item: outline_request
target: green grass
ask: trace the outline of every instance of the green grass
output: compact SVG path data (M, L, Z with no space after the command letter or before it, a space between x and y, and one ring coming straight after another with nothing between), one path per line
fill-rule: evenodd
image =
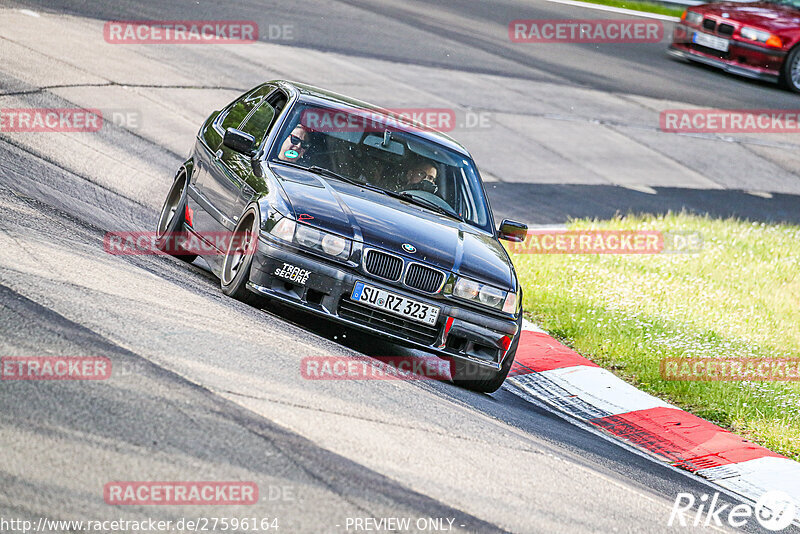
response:
M683 8L675 7L671 7L655 3L642 1L608 0L578 0L583 2L610 6L651 13L680 17L684 10Z
M573 220L569 229L609 229L684 230L701 232L704 242L701 252L692 254L626 255L562 255L516 254L512 256L525 291L524 308L531 319L582 354L648 392L728 428L775 451L800 460L800 382L683 382L662 380L659 369L660 360L669 357L800 357L800 227L747 222L733 219L722 220L684 214L668 214L664 216L627 216L608 221Z

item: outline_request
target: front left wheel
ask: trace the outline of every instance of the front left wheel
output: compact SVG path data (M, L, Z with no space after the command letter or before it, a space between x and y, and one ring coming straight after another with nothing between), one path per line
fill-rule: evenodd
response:
M783 65L782 80L785 86L794 92L800 93L800 45L793 48L788 55Z

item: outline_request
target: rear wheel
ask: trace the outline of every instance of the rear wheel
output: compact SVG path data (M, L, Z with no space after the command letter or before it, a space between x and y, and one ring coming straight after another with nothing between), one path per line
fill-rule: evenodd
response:
M220 279L222 292L227 295L251 305L258 306L265 302L265 298L260 296L249 290L246 286L249 279L253 256L256 248L260 226L260 219L256 208L251 207L244 213L236 227L228 245L224 260Z
M782 69L782 81L785 86L792 91L800 93L800 45L793 48L788 55Z
M188 263L192 262L197 258L197 254L185 253L178 243L178 234L184 232L186 201L186 193L187 176L185 170L181 170L173 183L160 213L157 229L156 247L160 250L178 258Z
M510 370L513 363L521 335L521 328L511 344L502 365L500 370L492 370L471 362L455 359L451 359L451 373L452 381L457 385L474 391L486 393L493 393L502 386Z

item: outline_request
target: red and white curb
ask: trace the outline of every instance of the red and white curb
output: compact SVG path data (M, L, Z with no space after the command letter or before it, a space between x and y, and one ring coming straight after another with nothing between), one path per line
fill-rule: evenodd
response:
M675 467L691 472L755 502L767 492L781 491L800 504L800 463L782 456L639 390L567 347L533 324L525 321L515 360L507 381L524 393L599 429L603 432Z

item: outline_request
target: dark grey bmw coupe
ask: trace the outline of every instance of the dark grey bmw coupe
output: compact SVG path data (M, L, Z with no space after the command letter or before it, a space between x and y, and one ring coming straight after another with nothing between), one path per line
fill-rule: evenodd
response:
M158 222L159 241L165 250L168 236L183 231L220 248L206 236L225 232L240 236L206 258L226 294L246 302L275 300L449 360L454 383L482 392L493 392L502 385L512 364L521 333L522 292L512 262L499 240L521 241L527 233L526 225L506 220L496 229L480 176L468 151L450 137L366 103L307 85L279 80L259 85L208 118L199 130L193 152L177 173ZM189 261L195 260L189 251L171 249L171 253Z

